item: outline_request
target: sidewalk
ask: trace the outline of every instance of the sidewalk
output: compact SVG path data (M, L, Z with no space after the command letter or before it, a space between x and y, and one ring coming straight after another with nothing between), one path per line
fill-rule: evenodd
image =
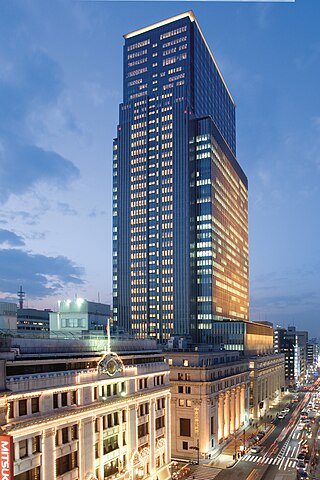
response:
M226 443L221 445L220 453L215 456L211 461L205 460L199 463L204 464L219 468L232 468L241 457L240 446L245 445L244 453L248 452L255 445L261 443L266 439L266 435L259 440L256 440L257 433L260 431L269 432L267 435L275 428L272 422L280 411L284 407L292 403L293 395L290 393L285 395L276 402L271 404L267 412L266 419L261 419L254 422L249 426L244 429L240 429L237 433L226 441ZM233 458L236 451L237 459Z
M249 450L253 445L258 444L266 438L266 434L261 440L256 440L256 438L258 431L262 431L271 432L274 426L271 424L266 424L266 426L264 422L256 422L245 429L239 430L236 435L232 437L226 445L222 447L221 452L213 459L209 463L209 465L219 468L230 468L236 464L237 460L241 458L240 446L243 446L245 442L245 449L244 453ZM237 452L237 459L234 458L235 452ZM265 426L267 427L265 431Z

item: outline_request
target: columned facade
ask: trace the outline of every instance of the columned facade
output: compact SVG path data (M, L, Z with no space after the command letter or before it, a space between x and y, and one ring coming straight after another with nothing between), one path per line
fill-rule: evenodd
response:
M238 352L211 352L197 353L167 352L167 361L170 366L170 377L172 401L171 412L171 424L172 458L197 459L197 450L193 448L199 446L199 452L200 458L208 458L215 454L221 444L227 440L249 420L249 376L247 360L240 358Z
M268 414L271 400L280 395L285 385L285 363L283 354L271 354L263 356L250 357L249 361L250 375L250 417L254 420L261 418Z

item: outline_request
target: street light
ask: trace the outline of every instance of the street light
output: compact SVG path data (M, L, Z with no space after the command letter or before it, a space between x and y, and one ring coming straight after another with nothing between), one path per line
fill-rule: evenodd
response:
M243 436L243 451L245 451L246 447L246 428L244 425ZM240 448L241 450L241 447Z
M189 448L193 450L197 451L197 464L199 465L200 456L199 447L199 439L197 439L197 446L190 446Z

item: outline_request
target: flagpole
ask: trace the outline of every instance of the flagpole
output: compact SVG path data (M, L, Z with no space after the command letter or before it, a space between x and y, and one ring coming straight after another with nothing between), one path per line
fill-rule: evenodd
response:
M110 320L108 316L106 322L107 339L107 353L109 354L111 350L110 345Z

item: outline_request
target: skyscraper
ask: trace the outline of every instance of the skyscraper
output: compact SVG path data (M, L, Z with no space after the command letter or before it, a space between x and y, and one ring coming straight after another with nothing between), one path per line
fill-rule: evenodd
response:
M125 35L123 83L123 102L120 106L117 136L114 141L113 245L114 318L120 327L138 336L152 335L163 341L174 335L190 335L194 341L210 342L212 338L212 322L224 319L248 319L248 222L247 179L236 159L235 118L235 104L193 13L190 11Z

